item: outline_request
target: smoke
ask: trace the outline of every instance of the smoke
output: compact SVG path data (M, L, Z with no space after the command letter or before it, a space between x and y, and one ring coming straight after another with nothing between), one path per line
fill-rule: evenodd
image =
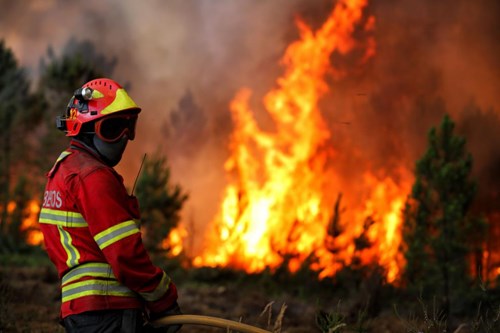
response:
M159 152L168 155L174 179L191 195L183 216L201 235L216 212L225 180L223 164L227 156L227 145L232 126L228 109L229 102L240 88L249 87L255 92L253 102L260 107L260 98L273 87L282 70L279 61L287 45L298 37L293 18L297 15L313 28L319 28L333 6L331 1L284 0L266 1L153 0L146 2L123 0L72 2L60 0L34 0L27 3L0 0L0 36L14 52L21 63L36 80L40 58L44 57L48 46L60 53L72 38L91 41L99 52L118 59L114 79L130 83L130 94L143 109L136 140L130 144L118 171L124 174L127 183L132 185L143 154ZM331 143L336 151L335 167L343 179L338 192L347 192L367 169L396 178L401 165L410 170L425 148L427 129L438 124L445 112L461 123L467 122L467 127L458 126L470 141L472 153L477 156L475 173L482 179L481 174L497 170L500 152L496 144L500 131L487 131L492 137L487 140L483 138L484 113L498 125L500 80L500 3L495 0L392 1L394 0L371 1L367 13L376 16L374 34L377 45L376 55L362 64L359 54L332 56L332 66L343 67L347 74L339 78L330 78L330 90L319 105L329 124L332 135ZM489 176L493 180L498 193L499 177ZM265 125L266 117L262 112L256 116Z
M373 1L369 10L376 18L375 38L377 42L377 55L360 71L352 70L352 74L332 84L330 94L323 103L322 109L331 126L333 144L339 152L337 161L342 173L351 181L358 180L367 167L379 173L380 177L386 176L397 177L400 166L413 170L415 161L421 156L426 146L426 133L431 126L438 126L444 114L448 112L457 123L461 135L466 135L469 149L475 159L474 174L477 179L484 180L484 173L498 165L500 151L493 142L500 142L499 133L481 131L486 121L492 121L494 126L499 126L500 103L497 97L500 86L500 4L496 1L425 1L412 0L403 2L393 1ZM481 181L480 189L493 186L498 194L500 187L500 176L488 182ZM485 140L485 133L491 134L491 139ZM343 187L349 186L348 180Z

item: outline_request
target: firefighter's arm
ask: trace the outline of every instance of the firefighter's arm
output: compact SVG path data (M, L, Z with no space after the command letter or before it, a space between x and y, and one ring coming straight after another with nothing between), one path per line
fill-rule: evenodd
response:
M87 175L81 181L78 192L80 207L89 226L90 231L99 247L110 265L117 280L138 294L144 299L146 307L151 314L164 312L175 306L177 298L177 290L170 278L164 271L153 265L146 251L142 242L140 230L134 219L139 218L138 213L129 202L130 198L118 176L109 169L99 169Z

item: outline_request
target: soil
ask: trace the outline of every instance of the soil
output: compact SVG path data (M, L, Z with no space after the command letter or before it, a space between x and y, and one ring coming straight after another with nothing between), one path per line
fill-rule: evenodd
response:
M267 329L272 332L292 333L309 332L321 332L316 325L315 318L317 311L316 304L286 294L270 296L262 292L257 288L243 288L231 284L188 282L190 283L177 283L180 297L179 302L183 312L187 314L197 314L218 317L237 321ZM0 333L17 332L65 332L58 322L60 302L59 282L55 270L51 267L0 267ZM369 324L378 328L372 332L388 333L395 332L405 332L404 328L392 318L383 315ZM203 326L185 325L180 332L226 332L228 330Z

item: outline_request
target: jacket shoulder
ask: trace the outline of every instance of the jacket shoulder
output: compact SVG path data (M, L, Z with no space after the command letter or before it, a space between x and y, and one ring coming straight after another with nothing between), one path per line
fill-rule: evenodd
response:
M101 161L94 157L90 154L76 150L72 150L71 157L67 158L66 165L68 169L79 174L82 178L93 172L99 170L103 170L107 169L112 170L112 168L108 166Z
M64 178L69 176L78 174L80 177L84 177L97 170L103 170L112 169L101 161L96 158L89 153L81 151L77 149L69 149L63 152L62 152L47 175L48 178L53 178L57 173Z

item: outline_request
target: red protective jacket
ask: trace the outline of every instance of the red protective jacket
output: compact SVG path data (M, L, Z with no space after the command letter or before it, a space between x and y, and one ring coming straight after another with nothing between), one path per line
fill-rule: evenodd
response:
M137 199L127 194L122 177L112 168L106 165L82 144L73 140L69 148L61 154L47 175L48 179L39 221L48 254L57 269L62 282L62 296L61 317L95 310L144 308L151 313L159 313L169 308L177 300L177 289L163 270L153 265L143 245L138 224L139 210Z

